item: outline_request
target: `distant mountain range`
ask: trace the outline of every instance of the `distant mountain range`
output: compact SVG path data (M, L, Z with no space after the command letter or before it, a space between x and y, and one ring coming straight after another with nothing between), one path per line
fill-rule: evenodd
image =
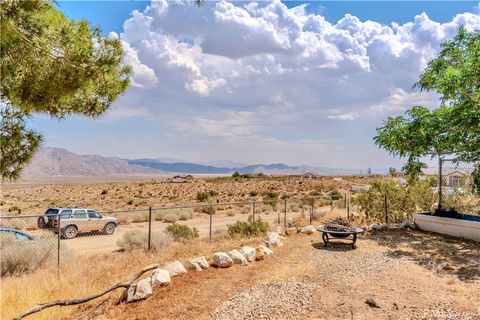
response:
M268 174L300 174L308 172L325 175L358 174L362 170L354 169L346 169L322 167L298 166L289 166L281 163L273 164L264 164L246 165L226 160L213 161L208 163L192 163L173 158L143 159L124 159L116 157L105 157L97 155L78 155L67 150L58 148L45 148L40 149L35 155L32 161L24 170L23 177L70 176L97 176L131 174L172 174L176 173L193 174L231 174L236 171L243 174L263 173Z
M158 171L148 167L131 164L122 159L118 159L109 158L97 155L78 155L64 149L56 148L49 148L45 147L40 149L34 156L31 162L24 170L22 174L22 178L30 178L54 176L100 176L124 174L144 174L159 173Z

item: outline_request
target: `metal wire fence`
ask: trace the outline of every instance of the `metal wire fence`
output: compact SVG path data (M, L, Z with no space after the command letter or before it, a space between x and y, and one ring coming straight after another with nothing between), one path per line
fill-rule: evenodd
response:
M350 213L349 198L346 194L296 198L254 200L241 202L227 202L201 203L193 205L182 205L163 207L147 207L142 209L99 212L90 209L74 208L55 210L47 210L46 214L36 215L0 216L1 238L2 269L5 262L20 257L32 259L40 264L46 259L54 259L58 265L67 257L74 255L86 255L94 253L128 250L131 245L147 250L161 250L165 238L168 234L167 229L172 224L181 224L196 229L199 237L212 239L214 237L228 233L228 226L238 221L248 221L249 217L255 221L261 220L268 222L272 226L279 225L288 227L301 220L303 224L311 224L316 220L334 210L341 210L346 213Z
M480 161L465 161L458 159L447 159L441 158L439 162L438 185L438 209L443 210L455 211L465 213L480 214Z

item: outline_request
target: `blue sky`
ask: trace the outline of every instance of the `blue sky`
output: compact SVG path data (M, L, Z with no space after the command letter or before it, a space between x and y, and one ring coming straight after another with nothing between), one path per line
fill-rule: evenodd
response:
M193 161L227 159L245 163L263 162L358 168L400 166L402 161L391 157L372 143L376 128L386 117L403 113L410 106L418 104L434 107L439 103L435 94L417 92L412 86L429 60L438 52L440 43L453 37L460 24L472 29L480 29L478 2L384 1L292 2L226 3L210 2L198 9L188 1L184 3L136 1L60 1L57 6L73 19L82 18L102 27L104 34L121 38L125 51L125 63L133 66L132 85L105 116L95 120L72 117L60 121L43 116L35 116L29 123L45 135L45 146L62 147L81 154L98 154L131 158L168 156Z

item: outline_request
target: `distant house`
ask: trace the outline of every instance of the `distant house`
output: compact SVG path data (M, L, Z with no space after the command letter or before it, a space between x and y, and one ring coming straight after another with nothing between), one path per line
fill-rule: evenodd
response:
M176 175L170 179L170 182L177 183L184 183L194 179L195 178L191 175Z
M303 176L304 179L315 179L316 177L316 175L312 173L308 172L306 173L304 173Z
M458 171L454 171L445 175L444 180L445 178L445 184L446 186L454 188L467 186L471 181L470 182L471 177L470 175L464 172Z

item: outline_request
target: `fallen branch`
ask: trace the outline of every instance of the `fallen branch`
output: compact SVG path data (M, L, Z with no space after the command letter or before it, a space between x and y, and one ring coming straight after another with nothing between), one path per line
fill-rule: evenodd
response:
M128 281L124 282L120 282L96 294L85 297L84 298L68 300L58 300L41 304L39 304L32 308L20 314L13 319L17 320L22 319L27 316L41 311L48 308L56 306L68 306L81 304L100 297L114 290L121 288L129 288L140 276L149 271L160 267L158 264L152 264L140 270L131 276Z

